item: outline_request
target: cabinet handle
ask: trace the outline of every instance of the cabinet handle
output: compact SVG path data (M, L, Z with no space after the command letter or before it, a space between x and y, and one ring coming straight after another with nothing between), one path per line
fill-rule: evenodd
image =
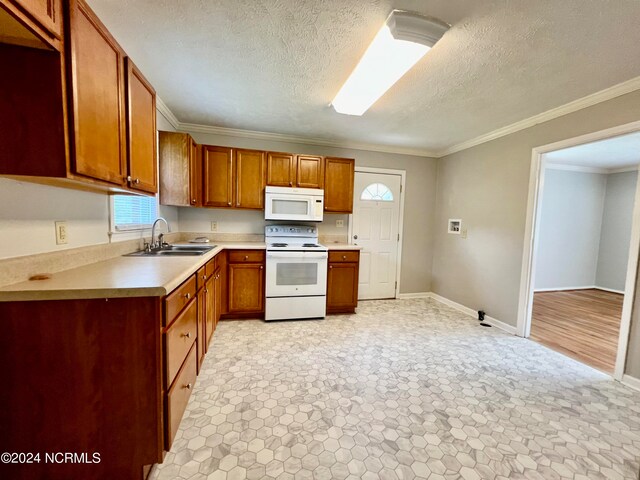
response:
M343 255L342 258L344 260L346 260L347 257L345 256L347 255Z
M135 184L139 184L140 182L140 181L137 177L134 182Z
M292 186L292 182L289 182L289 186L291 187Z
M261 270L264 269L264 266L261 265L260 268Z
M205 273L203 276L202 274L202 279L205 280L207 279L207 275Z
M208 289L206 287L204 290L205 293L208 293Z
M195 205L197 203L195 198L191 200L191 204Z
M192 384L190 383L187 384L183 386L185 387L182 388L185 388L189 390L192 388Z
M187 300L191 298L191 297L190 293L186 293L184 296Z
M330 264L329 269L333 269L333 266L331 265Z
M232 203L230 200L228 203L228 206L231 206L232 204Z
M125 178L125 179L127 182L131 182L132 181L132 177L130 175Z
M244 258L244 260L248 260L249 258L249 257L247 254Z
M182 336L186 338L191 338L191 333L189 332L185 333L183 333Z

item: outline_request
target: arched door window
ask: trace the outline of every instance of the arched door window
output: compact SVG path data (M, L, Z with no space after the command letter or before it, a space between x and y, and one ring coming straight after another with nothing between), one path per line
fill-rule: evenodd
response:
M367 186L362 192L360 198L362 200L370 200L377 201L392 202L394 198L392 193L389 188L385 185L381 183L374 183Z

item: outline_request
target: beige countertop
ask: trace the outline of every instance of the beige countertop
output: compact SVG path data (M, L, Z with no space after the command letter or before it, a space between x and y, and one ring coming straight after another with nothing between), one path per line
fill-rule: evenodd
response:
M362 247L358 245L339 243L325 243L324 245L330 250L362 250L363 247Z
M216 247L206 254L199 256L167 257L130 257L122 256L55 273L48 280L27 281L0 287L0 302L15 301L78 299L153 296L164 296L176 288L199 268L224 249L266 249L264 242L212 242Z

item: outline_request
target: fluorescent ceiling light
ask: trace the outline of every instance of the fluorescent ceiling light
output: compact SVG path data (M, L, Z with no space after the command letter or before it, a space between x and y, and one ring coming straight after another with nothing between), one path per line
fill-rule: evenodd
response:
M394 9L360 61L334 99L332 105L338 113L353 115L362 115L392 86L426 54L435 43L439 40L449 27L447 24L431 18Z

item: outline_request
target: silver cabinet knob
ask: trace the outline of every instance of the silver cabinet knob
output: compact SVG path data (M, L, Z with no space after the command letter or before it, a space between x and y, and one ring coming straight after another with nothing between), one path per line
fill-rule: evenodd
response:
M245 255L244 260L248 260L249 258L249 256L247 255Z
M191 297L190 293L186 293L184 296L187 300L191 298Z
M195 204L194 205L197 203L195 198L191 200L191 204Z
M137 177L134 182L135 184L139 184L140 182L140 181Z
M192 385L193 384L189 383L185 385L184 384L184 388L188 389L189 391L192 387Z
M189 332L185 333L183 333L182 336L186 338L191 338L191 333Z
M333 269L333 266L331 265L330 264L329 269Z

